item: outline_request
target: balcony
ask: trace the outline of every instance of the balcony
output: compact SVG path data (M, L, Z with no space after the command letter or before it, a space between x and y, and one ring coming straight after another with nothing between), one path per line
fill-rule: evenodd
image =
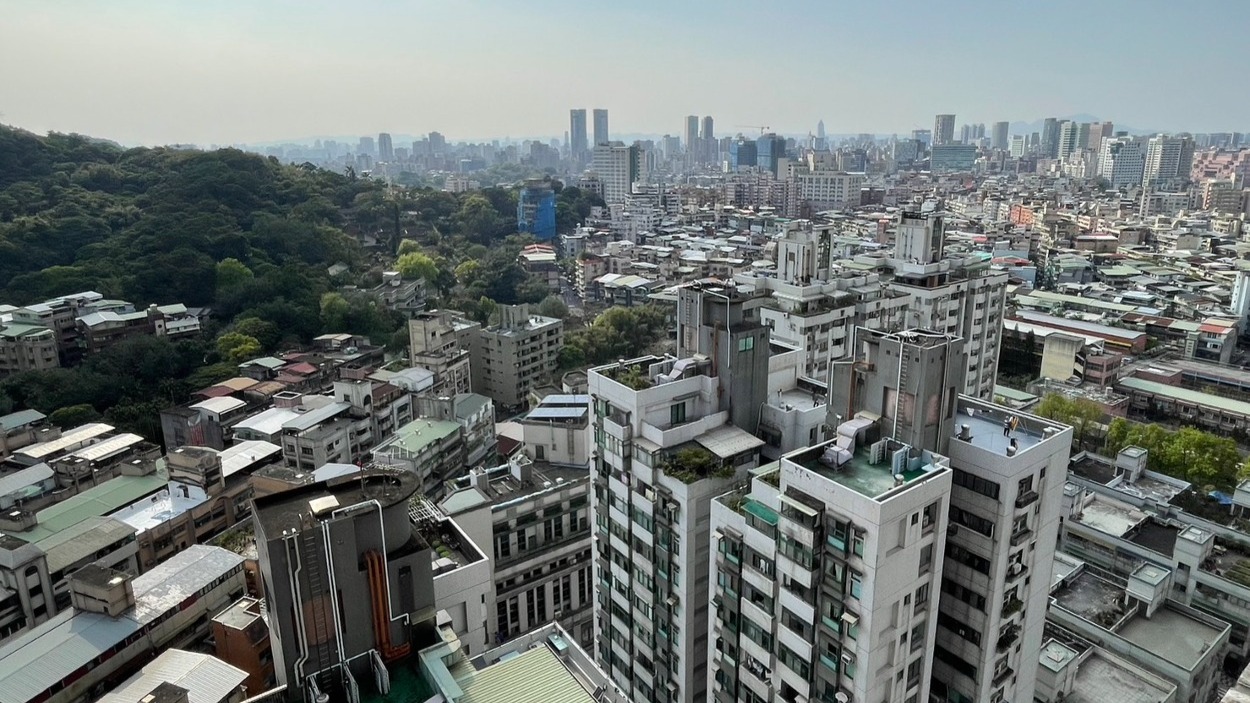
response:
M1001 672L997 672L992 681L992 686L999 686L1015 673L1014 670L1009 667L1005 667Z
M1014 644L1019 640L1020 628L1018 625L1014 625L1005 633L999 637L996 646L998 652L1005 652Z
M1037 501L1039 497L1038 491L1030 490L1018 496L1015 502L1015 506L1018 510L1026 507Z
M1028 573L1029 569L1023 563L1014 563L1009 564L1005 581L1006 584L1012 584Z
M1013 598L1002 605L1002 617L1005 618L1009 617L1023 610L1024 602L1018 598Z
M1025 528L1011 535L1010 540L1010 544L1013 546L1018 546L1032 536L1033 532L1031 529Z

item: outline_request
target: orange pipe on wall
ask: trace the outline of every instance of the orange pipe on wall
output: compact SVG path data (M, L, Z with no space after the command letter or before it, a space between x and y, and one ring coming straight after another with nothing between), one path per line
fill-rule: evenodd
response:
M411 652L411 643L406 643L399 646L393 646L390 640L390 631L388 585L386 579L382 556L377 550L370 550L365 553L366 564L370 588L375 635L375 644L385 661L389 662L406 657Z

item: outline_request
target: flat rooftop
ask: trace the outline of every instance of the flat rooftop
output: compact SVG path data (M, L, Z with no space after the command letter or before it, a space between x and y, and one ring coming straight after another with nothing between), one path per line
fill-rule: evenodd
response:
M1103 627L1109 629L1125 614L1123 603L1124 589L1118 585L1098 577L1088 571L1081 571L1076 577L1068 582L1052 595L1061 607Z
M1096 494L1088 496L1084 505L1073 519L1079 523L1116 537L1123 537L1131 529L1148 518L1145 513L1128 505L1110 501Z
M363 477L357 476L307 485L254 499L255 519L259 521L265 534L271 537L280 535L283 530L300 529L306 526L306 519L312 512L309 502L321 498L334 497L339 506L347 506L370 500L378 500L384 508L409 500L419 487L419 482L415 474L405 471L375 471Z
M1054 440L1044 434L1047 428L1066 429L1063 425L997 405L987 403L965 396L960 396L954 421L956 432L955 441L961 441L958 436L962 425L968 425L971 436L970 444L986 451L1005 456L1012 439L1017 443L1016 457L1043 442ZM1017 429L1004 436L1004 421L1013 415L1019 419Z
M227 627L238 630L245 629L261 617L259 600L249 596L245 596L213 617L213 621L221 623Z
M199 487L189 487L184 493L182 485L172 484L171 486L113 513L111 516L133 527L139 534L159 526L207 502L209 497Z
M1250 417L1250 402L1178 387L1134 377L1120 378L1115 384L1125 389L1146 393L1201 407L1212 408L1238 416Z
M13 534L27 541L40 542L89 518L107 515L139 499L157 492L168 484L168 473L163 469L159 469L152 474L145 476L118 476L90 489L54 504L36 513L38 523L31 529Z
M478 489L473 489L472 476L464 476L456 479L440 506L447 513L453 515L485 503L495 506L500 506L515 500L547 491L589 481L589 470L584 467L570 467L548 464L544 462L533 462L531 466L531 479L523 482L515 476L510 465L481 469L488 475L486 485Z
M1223 631L1163 605L1149 618L1137 615L1119 629L1117 634L1140 647L1192 671L1201 660L1220 639Z
M1118 703L1164 703L1171 700L1176 689L1175 685L1142 669L1130 665L1118 659L1114 659L1095 648L1088 657L1079 665L1073 687L1065 699L1065 703L1107 703L1111 701Z
M1160 523L1152 519L1147 519L1140 524L1126 536L1130 541L1163 556L1171 558L1180 529L1176 527Z
M910 462L918 465L902 472L902 484L896 483L895 474L888 460L877 464L872 463L869 446L858 446L851 459L840 467L834 468L822 461L823 452L834 443L832 441L794 452L782 458L783 465L787 462L794 464L867 497L877 500L895 489L941 473L934 466L921 464L920 457Z

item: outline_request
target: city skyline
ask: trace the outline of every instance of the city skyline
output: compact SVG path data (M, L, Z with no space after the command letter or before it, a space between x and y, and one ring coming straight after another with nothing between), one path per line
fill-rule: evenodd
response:
M14 4L0 30L0 62L24 68L0 86L0 121L33 131L79 132L131 144L272 142L326 135L441 131L453 140L561 136L568 128L569 108L600 106L611 112L615 134L679 134L685 114L713 115L721 135L750 134L756 124L782 134L806 134L823 118L829 134L899 133L931 127L934 113L955 113L958 123L1030 120L1083 112L1145 129L1171 132L1245 131L1238 115L1250 112L1250 96L1225 90L1225 114L1194 111L1185 100L1159 100L1159 85L1184 85L1190 94L1223 89L1237 80L1236 21L1203 27L1203 41L1228 48L1221 62L1204 61L1199 53L1166 50L1186 34L1141 4L1110 3L1080 10L1081 21L1118 27L1117 33L1077 56L1056 53L1039 62L1033 52L1002 52L987 62L983 37L1006 32L985 2L965 2L956 7L846 8L833 21L815 3L793 3L776 17L800 19L805 32L836 31L844 40L835 47L815 45L781 55L761 47L739 46L729 56L713 39L765 5L721 14L697 13L707 32L684 33L693 9L637 5L628 14L579 5L573 12L555 2L523 7L487 1L455 6L316 6L293 13L288 6L116 3ZM1028 46L1062 34L1068 13L1059 7L1032 22L1011 24L1010 46ZM904 51L884 51L881 27L926 26L926 34L906 33ZM604 56L629 56L630 60L579 62L578 31ZM921 54L947 68L939 81L916 69ZM518 66L526 66L545 75L537 92L529 81L510 78ZM1132 73L1113 74L1116 56L1135 55ZM586 34L608 19L613 33ZM1225 15L1245 13L1244 7L1228 2ZM366 19L369 31L344 31ZM751 101L741 98L743 85L751 86ZM869 71L848 56L865 56ZM1107 76L1114 75L1116 91L1107 90ZM421 31L433 25L457 31Z

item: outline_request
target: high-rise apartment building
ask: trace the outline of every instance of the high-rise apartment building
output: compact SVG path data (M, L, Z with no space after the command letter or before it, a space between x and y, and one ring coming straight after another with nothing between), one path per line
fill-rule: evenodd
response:
M428 391L439 396L450 396L471 391L472 386L470 360L470 349L480 327L479 323L470 321L451 311L430 310L417 313L409 322L410 358L413 367L430 371L433 375Z
M757 319L754 299L745 299L729 288L709 288L679 302L679 358L645 357L590 369L589 388L594 404L595 459L592 478L596 587L595 618L595 655L601 666L631 700L685 702L707 698L710 535L708 520L711 498L726 491L756 465L762 441L730 420L757 417L766 391L769 353L768 330Z
M589 155L586 109L570 109L570 156L578 165L587 163Z
M609 132L608 113L608 109L593 109L593 137L595 146L609 143L610 139Z
M757 166L757 145L755 141L744 137L739 133L729 144L729 163L731 171L736 171L742 168Z
M592 168L603 185L603 199L608 205L623 204L627 195L631 192L633 183L638 180L640 173L640 149L636 146L599 144L594 147L592 158Z
M1188 136L1174 136L1158 135L1150 138L1147 143L1143 173L1143 185L1163 190L1181 186L1189 180L1194 154L1194 140Z
M1091 123L1089 131L1088 138L1085 148L1091 150L1096 155L1101 153L1102 139L1114 136L1112 122L1097 122Z
M389 162L394 160L395 156L391 135L383 132L378 134L377 148L378 146L378 160Z
M471 349L471 362L474 392L490 397L495 403L508 409L519 409L527 406L529 390L548 380L555 368L558 354L563 342L563 320L530 313L528 305L506 306L500 306L500 323L496 325L480 329Z
M932 137L932 146L938 146L952 144L954 143L955 124L955 114L938 114L935 118L934 127Z
M943 257L944 223L940 215L902 212L895 237L895 250L890 262L894 276L888 287L909 296L906 327L925 329L963 338L967 360L960 392L978 398L992 398L996 375L1006 288L1008 277L1006 271L994 271L987 262L976 256L960 257Z
M1144 173L1147 143L1144 139L1126 136L1119 136L1103 140L1098 162L1098 174L1107 180L1113 189L1141 185Z
M1009 148L1009 123L1005 121L993 123L991 141L991 145L992 149L1005 150Z
M1056 152L1056 157L1062 160L1066 160L1071 154L1082 148L1078 139L1078 135L1079 127L1078 123L1069 120L1065 120L1060 123L1059 132L1059 140Z
M1011 137L1010 148L1010 155L1014 158L1019 158L1025 155L1026 149L1026 139L1025 135L1014 135Z
M357 153L367 155L372 157L376 155L376 150L374 138L365 136L359 139L357 150Z

